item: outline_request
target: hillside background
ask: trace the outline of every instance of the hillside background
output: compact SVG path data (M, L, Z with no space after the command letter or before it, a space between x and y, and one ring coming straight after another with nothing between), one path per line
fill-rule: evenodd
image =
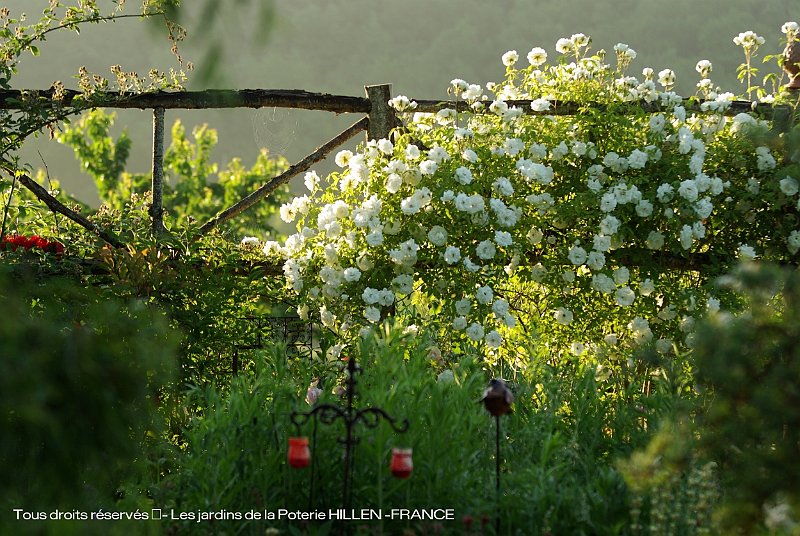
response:
M222 88L271 88L294 89L362 96L364 84L393 83L393 93L418 98L445 99L448 82L454 77L481 83L499 79L505 72L499 57L510 48L518 50L522 61L532 46L542 46L553 59L556 39L581 31L593 37L593 48L610 50L618 42L625 42L639 53L631 72L636 75L645 67L675 69L680 93L691 94L698 77L693 68L698 59L708 59L714 64L713 80L724 88L741 92L733 73L743 57L731 39L741 31L752 30L768 39L760 54L777 52L782 22L800 19L798 0L578 0L498 0L491 2L472 0L292 0L218 0L210 13L204 0L186 1L190 36L181 49L185 58L202 66L216 56L218 67L212 76L203 76L200 68L189 82L189 89ZM104 75L112 63L145 74L151 65L165 70L176 65L166 40L150 23L127 21L84 28L80 36L66 33L52 36L41 48L41 57L25 57L14 85L18 88L47 88L55 79L75 88L73 77L81 65ZM220 140L215 157L221 164L238 155L250 166L262 145L294 162L357 119L320 112L264 109L213 111L167 111L168 126L179 116L188 128L204 122L219 130ZM30 142L22 156L35 167L46 166L68 191L87 202L98 202L92 179L82 174L69 149L41 138ZM118 111L117 128L126 127L134 140L130 171L143 172L149 170L151 112L147 111ZM44 0L5 0L14 17L25 11L33 21L48 2ZM330 163L316 167L322 172L330 168Z

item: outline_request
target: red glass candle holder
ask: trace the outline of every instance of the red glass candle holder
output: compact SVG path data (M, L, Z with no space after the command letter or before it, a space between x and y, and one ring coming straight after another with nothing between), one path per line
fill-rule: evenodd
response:
M391 471L395 477L403 479L410 477L413 470L412 449L393 448L392 450Z
M303 468L308 466L310 462L310 456L309 441L307 437L289 437L288 462L291 467L298 468Z

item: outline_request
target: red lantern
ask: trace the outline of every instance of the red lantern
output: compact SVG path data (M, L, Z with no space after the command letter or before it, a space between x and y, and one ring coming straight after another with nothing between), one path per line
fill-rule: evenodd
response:
M310 456L309 441L307 437L290 437L289 442L288 459L289 465L295 468L303 468L308 466L310 462Z
M409 477L411 475L413 468L412 453L412 449L393 448L392 450L391 471L395 477L404 479Z

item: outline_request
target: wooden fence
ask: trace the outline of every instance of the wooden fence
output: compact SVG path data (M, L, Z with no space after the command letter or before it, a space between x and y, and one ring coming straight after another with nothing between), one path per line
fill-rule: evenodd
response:
M366 115L279 175L273 178L248 195L204 223L200 228L201 235L245 211L269 195L296 175L305 171L361 131L366 131L368 139L385 138L398 123L395 113L388 103L391 98L391 84L365 86L366 97L360 97L313 93L302 90L217 90L131 94L107 92L86 102L82 93L69 89L55 100L53 90L0 90L0 110L26 110L32 104L65 107L74 106L77 110L101 107L127 109L153 109L152 203L151 212L153 233L158 234L164 232L162 199L163 187L164 115L165 109L200 109L277 107L325 111L336 113L358 113ZM69 209L28 176L23 174L18 180L52 210L61 214L99 236L114 247L124 246L110 230L102 229L85 217ZM791 124L792 112L790 107L735 100L722 114L730 116L743 112L754 112L773 121L778 130L787 130ZM541 112L531 110L531 100L506 101L509 106L518 106L524 113L534 115L576 115L583 105L571 102L552 102L551 109ZM416 112L434 113L445 108L466 110L467 104L463 101L416 100ZM656 112L662 109L658 103L630 103L630 110ZM702 112L701 102L691 99L683 101L688 112ZM593 107L602 109L604 105L598 104Z

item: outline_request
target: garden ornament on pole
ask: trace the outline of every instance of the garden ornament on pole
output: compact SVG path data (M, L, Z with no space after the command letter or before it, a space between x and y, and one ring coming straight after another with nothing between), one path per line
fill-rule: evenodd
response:
M497 510L495 524L496 534L500 533L500 470L501 466L500 447L500 417L505 414L512 412L511 406L514 400L514 396L503 379L492 379L479 402L483 402L485 409L495 418L496 426L495 448L496 452L496 506Z
M512 412L511 405L514 399L513 393L509 390L504 380L500 379L492 379L483 394L481 401L492 416L498 417L506 413Z
M369 407L358 409L354 408L354 399L356 395L356 374L361 369L357 366L355 358L351 357L348 361L347 366L348 376L344 392L347 402L345 407L326 403L316 406L308 412L293 412L289 415L291 420L298 428L313 418L316 427L317 418L324 424L331 424L340 419L344 420L345 428L345 437L338 440L344 447L344 468L342 492L342 506L345 511L349 510L351 506L353 462L353 449L358 441L354 434L354 427L359 422L368 428L375 428L383 418L388 423L396 433L404 433L409 428L409 422L406 418L398 422L381 408ZM399 478L407 478L412 472L411 449L394 449L391 465L392 473Z

